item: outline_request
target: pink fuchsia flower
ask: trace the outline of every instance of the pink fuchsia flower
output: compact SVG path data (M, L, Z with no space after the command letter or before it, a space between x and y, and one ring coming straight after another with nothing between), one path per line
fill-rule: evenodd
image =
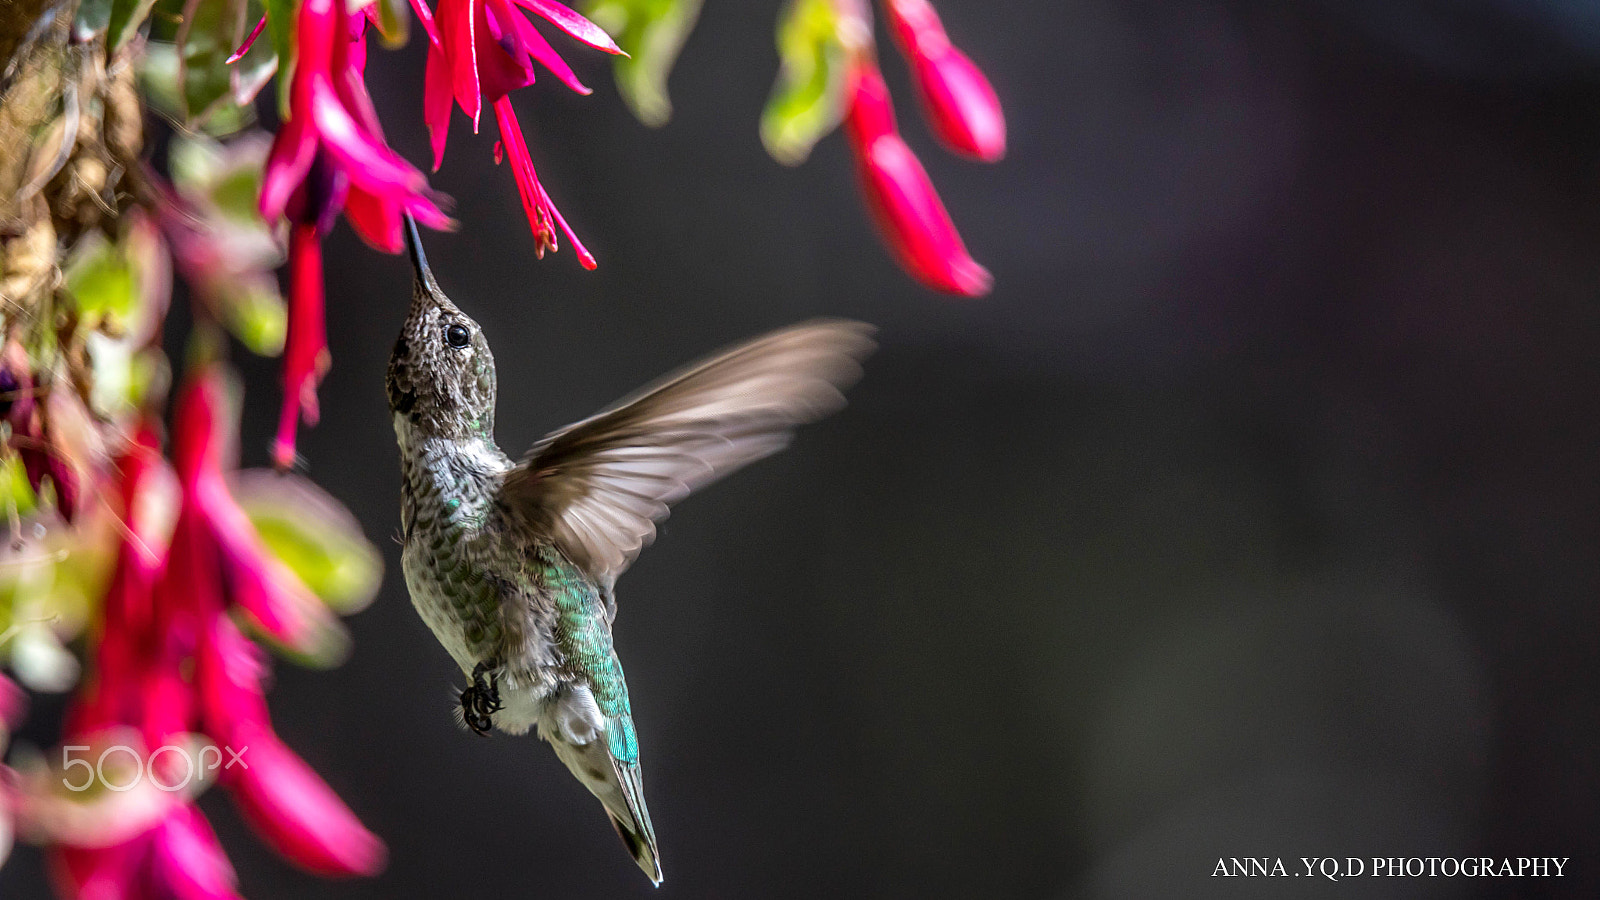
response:
M386 145L364 82L366 16L346 13L339 0L304 0L296 18L297 54L290 86L289 115L277 134L264 173L260 205L263 217L272 223L287 213L294 221L328 226L330 218L345 206L346 191L359 194L363 213L380 211L380 217L352 216L357 232L379 249L397 253L401 243L399 228L402 213L410 213L423 223L438 228L451 227L424 175ZM327 171L314 171L319 159Z
M287 215L291 222L290 251L291 287L283 374L284 400L272 456L281 469L293 464L297 420L313 425L318 417L316 389L329 364L324 327L320 241L341 209L360 236L378 250L397 254L402 246L401 225L405 213L433 228L448 229L454 225L438 206L442 198L430 189L425 176L386 145L364 80L366 15L346 13L340 0L304 0L296 17L297 56L290 84L288 117L276 135L263 176L259 210L269 223Z
M867 204L889 247L904 268L923 283L936 289L968 296L980 296L990 291L993 276L971 257L920 162L899 135L887 87L878 69L868 54L860 54L854 64L845 126Z
M442 163L453 100L470 117L476 132L485 100L493 107L501 138L495 156L509 155L521 201L535 237L537 256L558 249L557 227L568 236L582 266L595 269L595 261L562 217L539 180L508 94L535 81L535 60L580 95L591 92L523 14L523 10L533 12L573 38L589 46L615 55L622 52L601 28L555 0L438 0L437 14L422 0L411 0L430 40L425 78L424 116L432 141L435 171Z
M935 135L954 152L988 162L998 161L1005 155L1006 127L998 96L985 76L969 58L950 43L937 14L927 0L884 0L890 27L904 56L911 66L924 113Z
M175 426L174 458L184 493L167 579L174 594L187 594L198 614L194 623L194 682L198 697L198 724L217 744L240 755L242 764L224 769L222 777L246 817L267 842L296 865L319 874L373 874L384 864L384 847L307 765L277 739L271 728L261 684L268 668L258 648L241 634L224 611L229 602L266 635L290 649L313 656L326 656L343 636L328 611L283 564L265 550L254 528L228 491L222 460L231 455L231 415L221 374L209 367L198 374L180 398Z
M271 639L296 652L324 656L338 633L327 610L266 547L228 489L236 424L226 379L215 365L201 365L177 397L173 428L174 475L168 475L157 452L152 428L143 429L119 463L124 530L98 636L94 672L68 715L67 734L78 744L112 743L147 748L196 748L196 731L222 750L220 778L258 834L294 864L320 874L371 874L384 864L384 846L272 731L262 686L268 669L261 650L240 632L231 612ZM101 792L105 802L83 803L83 797L57 798L39 790L23 815L52 847L59 883L65 897L171 897L216 900L235 897L233 872L204 819L191 805L192 794L151 787L146 794ZM184 754L149 751L152 785L187 781ZM176 521L159 516L149 496L165 492L178 496Z

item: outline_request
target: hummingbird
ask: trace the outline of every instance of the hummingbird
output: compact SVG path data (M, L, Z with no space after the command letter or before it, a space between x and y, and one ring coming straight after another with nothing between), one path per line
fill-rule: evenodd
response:
M662 881L657 843L643 793L640 754L624 673L612 640L616 581L654 536L670 505L713 481L786 445L795 426L819 419L844 405L842 392L861 376L860 362L875 348L872 327L858 322L822 319L773 331L677 371L580 422L549 433L515 463L498 446L493 435L497 383L494 360L481 328L442 292L426 260L415 223L407 217L407 239L414 272L413 297L386 371L386 390L401 457L402 570L414 608L470 681L456 711L463 723L481 735L493 728L519 736L534 728L576 778L598 799L631 856L656 886Z

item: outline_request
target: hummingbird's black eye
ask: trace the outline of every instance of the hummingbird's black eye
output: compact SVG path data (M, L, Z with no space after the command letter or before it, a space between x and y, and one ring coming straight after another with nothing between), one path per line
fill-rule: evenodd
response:
M470 333L466 327L458 323L454 323L448 326L445 336L448 344L453 348L459 349L464 348L470 343Z

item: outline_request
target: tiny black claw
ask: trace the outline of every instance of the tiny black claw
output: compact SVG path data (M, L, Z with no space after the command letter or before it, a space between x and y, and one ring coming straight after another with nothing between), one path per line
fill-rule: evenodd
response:
M480 661L472 673L473 683L461 693L460 698L463 710L463 720L472 731L481 736L487 736L493 725L492 714L503 709L498 690L498 674L494 671L496 667Z

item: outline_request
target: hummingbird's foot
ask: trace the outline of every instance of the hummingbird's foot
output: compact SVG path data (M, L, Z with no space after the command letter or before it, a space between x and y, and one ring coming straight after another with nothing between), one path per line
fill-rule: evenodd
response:
M460 694L464 721L470 729L480 736L486 736L493 725L492 714L504 708L499 697L497 667L481 662L473 670L473 683Z

